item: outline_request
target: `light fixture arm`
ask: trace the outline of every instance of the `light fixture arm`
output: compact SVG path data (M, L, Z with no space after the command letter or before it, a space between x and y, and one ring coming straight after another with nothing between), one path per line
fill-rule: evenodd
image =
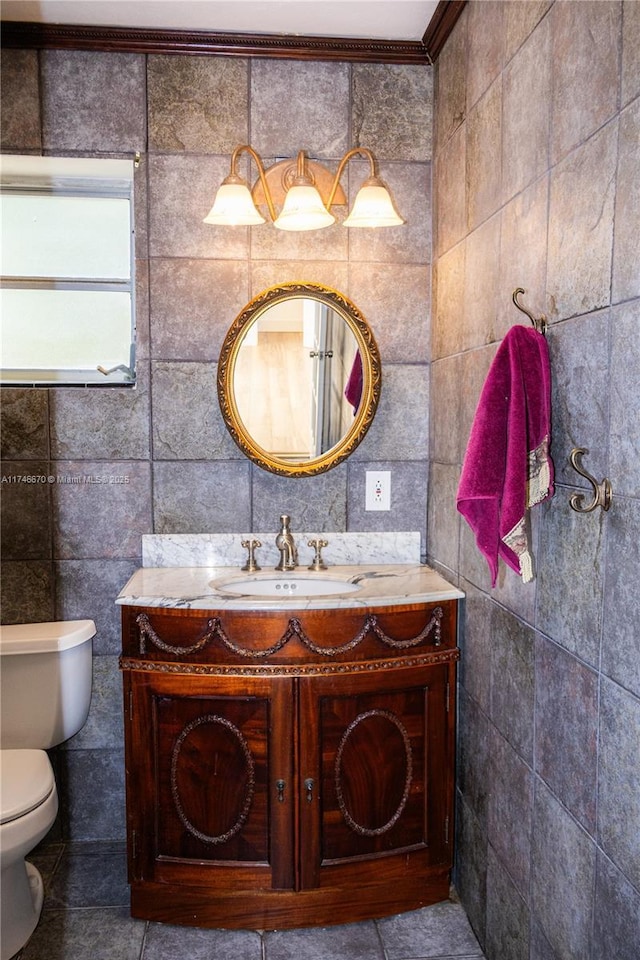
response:
M260 180L271 219L274 222L277 216L267 181L263 164L259 154L248 144L238 146L234 149L231 160L231 176L238 177L240 176L237 168L240 155L244 152L248 153L253 159L257 166Z
M364 156L369 160L370 166L370 178L377 178L376 161L370 149L363 147L357 147L348 151L341 160L336 173L326 205L327 209L330 209L337 191L341 176L347 163L353 156L360 155Z

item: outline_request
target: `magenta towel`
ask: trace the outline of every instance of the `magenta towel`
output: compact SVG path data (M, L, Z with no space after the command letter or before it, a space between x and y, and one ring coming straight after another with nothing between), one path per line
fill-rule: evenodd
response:
M499 347L486 379L475 414L461 475L457 497L457 508L474 532L478 547L488 562L494 588L497 580L499 556L528 583L533 577L533 568L528 539L526 516L528 508L553 496L554 469L550 455L551 383L548 347L544 336L532 328L517 325L510 329Z

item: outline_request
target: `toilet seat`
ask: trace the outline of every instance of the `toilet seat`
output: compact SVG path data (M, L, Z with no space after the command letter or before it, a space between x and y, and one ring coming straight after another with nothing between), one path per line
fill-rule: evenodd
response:
M38 807L49 797L56 785L50 761L45 751L34 749L0 750L0 823L4 824L20 818Z

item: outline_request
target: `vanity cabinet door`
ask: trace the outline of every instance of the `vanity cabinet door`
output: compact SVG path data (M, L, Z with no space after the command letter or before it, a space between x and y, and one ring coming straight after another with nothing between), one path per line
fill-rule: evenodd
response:
M428 872L441 863L446 870L450 866L452 846L450 815L453 786L453 663L343 675L307 678L300 682L300 768L301 875L303 888L341 885L346 880L363 884L379 882L382 859L390 897L405 887L427 882Z
M292 682L289 678L179 676L133 671L125 675L125 697L129 699L126 733L130 871L132 880L228 888L231 883L243 887L281 888L292 886L293 843L292 830Z

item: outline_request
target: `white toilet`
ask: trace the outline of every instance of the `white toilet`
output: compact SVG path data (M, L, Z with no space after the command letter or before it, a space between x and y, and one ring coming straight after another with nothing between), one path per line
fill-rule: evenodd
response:
M70 621L0 626L0 858L1 960L9 960L28 941L38 922L43 901L43 884L39 872L25 858L50 830L57 814L58 798L52 767L45 750L68 739L80 730L87 718L91 698L92 642L96 629L93 620Z

